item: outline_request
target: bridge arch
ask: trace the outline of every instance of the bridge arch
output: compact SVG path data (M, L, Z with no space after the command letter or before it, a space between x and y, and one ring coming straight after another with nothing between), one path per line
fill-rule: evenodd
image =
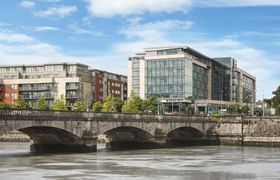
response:
M28 135L33 142L33 143L38 144L78 144L82 143L82 139L78 136L70 132L60 128L48 126L33 126L24 128L17 129L17 130L22 133Z
M96 139L95 134L92 134L92 131L81 127L72 127L60 121L46 121L26 120L19 123L16 121L7 120L5 126L0 127L0 135L6 134L15 130L17 130L20 132L29 136L33 143L30 147L31 152L37 152L41 153L50 152L87 152L96 151Z
M188 138L186 139L193 138L200 138L204 136L204 134L199 130L195 128L186 126L182 126L184 127L180 127L175 129L171 131L167 134L167 138L172 139L184 139Z
M122 127L117 127L109 130L105 132L104 133L108 139L109 142L107 142L106 146L113 149L125 149L129 148L130 149L139 148L143 148L143 147L147 148L151 147L151 148L155 146L154 137L151 133L144 130L143 129L131 126L120 126Z
M219 143L219 139L218 141L217 137L210 137L206 134L204 133L200 130L194 127L187 126L183 126L175 129L174 129L168 133L167 134L167 144L170 145L182 146L191 145L206 145Z

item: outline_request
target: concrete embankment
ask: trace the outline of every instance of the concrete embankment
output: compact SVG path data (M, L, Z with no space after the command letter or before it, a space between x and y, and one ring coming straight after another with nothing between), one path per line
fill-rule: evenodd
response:
M14 132L11 132L2 136L0 136L0 142L29 142L30 140L29 136L26 135L22 133L17 131L12 131ZM99 135L98 138L98 142L100 143L104 143L108 142L108 140L105 135Z
M29 142L30 140L29 136L28 136L17 131L12 131L14 132L11 132L2 136L0 136L0 142Z
M239 123L225 124L221 123L216 129L220 139L222 145L234 145L255 146L278 147L280 147L280 117L268 117L252 118L248 117L242 119Z

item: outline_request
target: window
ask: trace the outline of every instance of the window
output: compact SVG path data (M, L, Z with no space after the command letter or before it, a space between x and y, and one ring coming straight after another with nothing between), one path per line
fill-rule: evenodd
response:
M12 93L12 99L17 99L17 93Z
M17 89L17 85L16 84L12 84L12 89Z
M134 69L138 69L140 65L139 62L135 61L137 62L133 62L133 67Z
M157 51L157 55L166 55L179 54L181 51L181 49L169 49L165 50L159 50Z

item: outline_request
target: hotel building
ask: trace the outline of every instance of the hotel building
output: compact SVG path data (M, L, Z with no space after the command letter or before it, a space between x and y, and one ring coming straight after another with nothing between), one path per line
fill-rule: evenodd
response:
M136 57L130 57L128 64L128 95L133 91L143 99L153 96L157 96L164 105L165 112L184 112L194 103L196 112L211 113L217 112L221 109L231 104L238 103L255 103L255 77L238 68L236 60L232 58L211 58L187 46L177 46L175 47L146 48L143 53L136 53Z

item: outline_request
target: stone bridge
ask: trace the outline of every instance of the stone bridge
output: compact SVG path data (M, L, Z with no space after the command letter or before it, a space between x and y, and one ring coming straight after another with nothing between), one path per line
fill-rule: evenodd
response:
M108 113L76 112L50 111L14 110L0 110L0 136L11 131L17 130L29 136L33 142L31 146L31 151L38 152L54 152L58 151L81 152L87 152L96 151L97 141L97 136L102 134L106 135L109 140L108 144L112 147L122 147L131 146L136 147L140 146L149 147L165 147L169 145L196 144L218 144L222 142L237 144L243 144L246 133L252 137L252 133L259 127L255 118L225 117L215 118L211 117L177 116L172 115L138 114ZM278 127L274 128L266 127L271 129L273 137L279 133L280 125L277 120Z

